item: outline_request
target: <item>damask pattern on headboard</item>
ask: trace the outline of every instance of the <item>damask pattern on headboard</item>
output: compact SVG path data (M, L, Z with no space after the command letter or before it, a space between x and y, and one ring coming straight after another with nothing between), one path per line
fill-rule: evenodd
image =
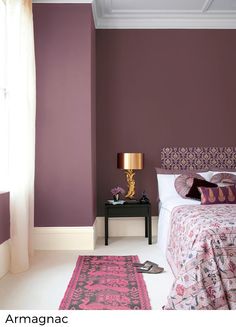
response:
M162 149L161 154L161 163L163 168L175 170L194 170L214 168L225 169L236 169L236 147L188 147L190 148L182 147L168 147Z

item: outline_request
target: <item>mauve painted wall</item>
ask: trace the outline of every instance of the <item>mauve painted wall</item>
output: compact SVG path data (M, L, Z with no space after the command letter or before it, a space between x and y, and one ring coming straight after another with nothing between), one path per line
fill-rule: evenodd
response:
M9 201L9 193L0 193L0 244L1 244L10 238L10 220Z
M95 153L96 149L93 135L95 111L94 107L95 97L95 71L95 33L91 8L91 4L33 4L35 39L36 63L37 79L37 112L36 135L36 167L35 190L35 226L89 226L93 224L96 215L95 200L95 182L93 178L95 168Z
M117 184L126 187L124 173L116 168L116 152L133 152L140 151L145 153L145 169L136 173L137 188L138 196L144 188L150 197L153 207L153 214L156 214L156 178L154 167L160 165L160 151L162 147L169 146L236 146L236 140L235 125L236 115L236 30L97 30L97 191L98 215L103 215L103 202L110 197L110 188Z
M92 33L91 38L91 141L92 149L91 147L92 153L92 178L93 198L93 213L94 219L96 216L97 199L96 180L97 182L96 173L96 31L93 18L91 20L91 29Z

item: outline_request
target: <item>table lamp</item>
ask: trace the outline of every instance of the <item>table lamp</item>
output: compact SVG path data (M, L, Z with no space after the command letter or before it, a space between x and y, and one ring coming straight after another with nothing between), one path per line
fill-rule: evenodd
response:
M117 156L117 168L126 170L125 171L128 187L128 191L126 195L125 196L126 198L133 199L135 195L135 180L134 178L135 174L134 170L139 170L143 169L143 153L118 153Z

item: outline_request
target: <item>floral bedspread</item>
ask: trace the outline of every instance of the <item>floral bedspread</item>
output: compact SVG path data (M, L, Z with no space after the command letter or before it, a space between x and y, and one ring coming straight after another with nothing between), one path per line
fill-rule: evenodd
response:
M167 252L167 258L170 265L175 276L175 280L170 293L167 304L164 309L224 309L236 309L236 205L225 205L219 205L203 206L197 205L179 206L173 209L172 214L172 220L169 235L169 242Z

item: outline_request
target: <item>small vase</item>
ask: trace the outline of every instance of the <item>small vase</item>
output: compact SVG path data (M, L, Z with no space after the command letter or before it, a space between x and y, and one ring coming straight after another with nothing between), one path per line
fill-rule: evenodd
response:
M117 194L113 196L114 201L119 201L119 194Z

